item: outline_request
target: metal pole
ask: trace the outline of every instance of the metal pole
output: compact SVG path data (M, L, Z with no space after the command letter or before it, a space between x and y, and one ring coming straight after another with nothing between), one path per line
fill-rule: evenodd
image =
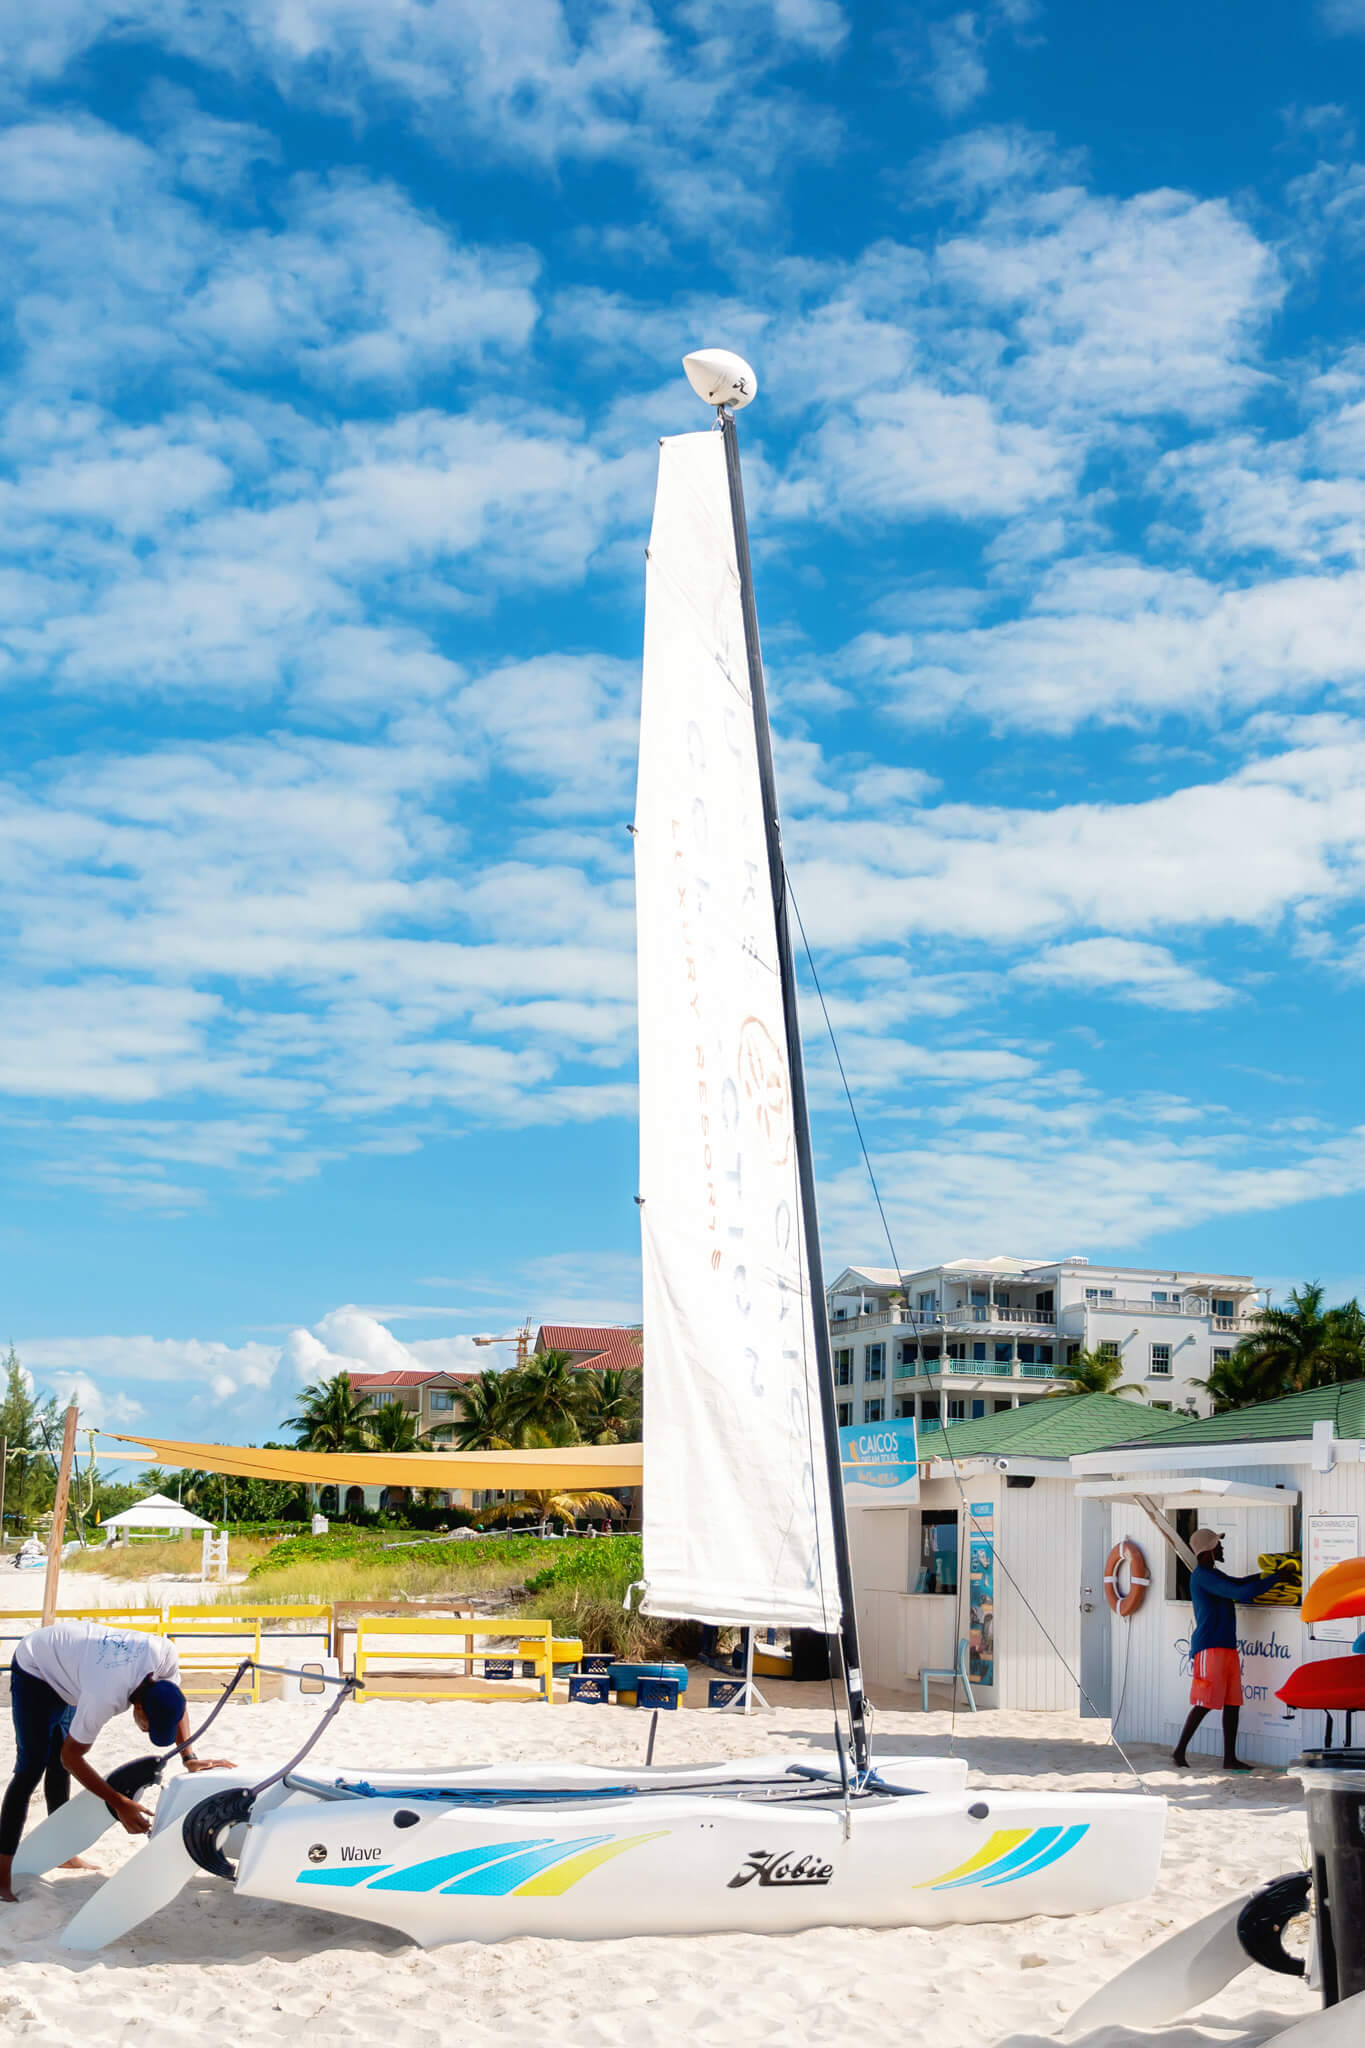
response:
M0 1552L4 1547L4 1516L8 1446L6 1437L0 1435Z
M800 1197L828 1480L838 1588L842 1607L841 1639L855 1773L861 1778L869 1765L869 1737L857 1635L856 1615L839 1445L837 1407L823 1278L809 1120L778 801L750 557L736 426L733 415L720 407L719 418L724 441L764 817L770 884L773 900L798 1167Z
M42 1609L42 1626L49 1626L55 1619L60 1567L78 1417L78 1410L73 1404L66 1409L62 1448L48 1546Z

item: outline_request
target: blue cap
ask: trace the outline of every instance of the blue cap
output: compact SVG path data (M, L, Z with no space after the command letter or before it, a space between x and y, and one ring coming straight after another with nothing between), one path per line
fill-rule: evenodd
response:
M187 1710L186 1698L179 1686L165 1679L150 1682L142 1690L138 1701L147 1716L149 1738L156 1747L169 1747L177 1742L180 1723Z

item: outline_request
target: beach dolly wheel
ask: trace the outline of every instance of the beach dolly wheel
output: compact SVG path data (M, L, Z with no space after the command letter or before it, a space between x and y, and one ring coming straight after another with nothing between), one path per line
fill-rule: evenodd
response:
M255 1795L250 1788L238 1787L211 1795L197 1804L186 1814L181 1827L181 1836L185 1848L195 1863L208 1873L231 1882L236 1880L236 1868L222 1852L222 1837L231 1829L249 1822Z
M1237 1921L1237 1936L1242 1949L1254 1962L1274 1973L1301 1976L1307 1971L1304 1959L1287 1951L1282 1940L1285 1928L1294 1920L1310 1912L1311 1872L1301 1871L1278 1878L1262 1888L1243 1907Z

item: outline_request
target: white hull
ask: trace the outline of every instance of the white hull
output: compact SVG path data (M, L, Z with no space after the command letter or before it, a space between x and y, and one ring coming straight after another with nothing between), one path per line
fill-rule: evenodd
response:
M736 1762L707 1770L613 1773L587 1767L498 1769L364 1778L377 1796L334 1796L349 1774L272 1792L223 1844L238 1859L235 1892L389 1926L427 1947L460 1940L499 1941L527 1935L580 1939L735 1931L785 1933L816 1925L931 1926L1088 1911L1143 1896L1157 1880L1166 1802L1145 1795L965 1792L963 1766L951 1761L892 1759L881 1770L888 1785L924 1787L918 1795L857 1800L848 1826L837 1782L826 1796L792 1799L704 1792L737 1778L798 1785L813 1763L808 1755ZM97 1949L167 1902L196 1871L177 1823L201 1798L245 1773L178 1779L163 1797L153 1840L82 1909L63 1940L70 1947ZM440 1785L508 1789L510 1803L474 1807L420 1795ZM515 1801L516 1788L569 1794L551 1804ZM648 1787L647 1793L592 1797L593 1788Z

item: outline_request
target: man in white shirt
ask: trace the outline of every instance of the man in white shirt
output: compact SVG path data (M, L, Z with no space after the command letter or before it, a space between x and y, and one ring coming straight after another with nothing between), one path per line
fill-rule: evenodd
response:
M85 1759L97 1735L109 1720L131 1707L137 1724L159 1749L190 1741L188 1717L175 1647L163 1639L83 1621L60 1621L30 1633L16 1648L9 1676L16 1746L15 1768L0 1807L0 1901L14 1903L10 1871L35 1787L44 1778L48 1811L63 1805L69 1796L71 1777L108 1804L127 1832L140 1836L151 1829L151 1812L109 1785ZM188 1771L224 1767L184 1751L183 1758Z

